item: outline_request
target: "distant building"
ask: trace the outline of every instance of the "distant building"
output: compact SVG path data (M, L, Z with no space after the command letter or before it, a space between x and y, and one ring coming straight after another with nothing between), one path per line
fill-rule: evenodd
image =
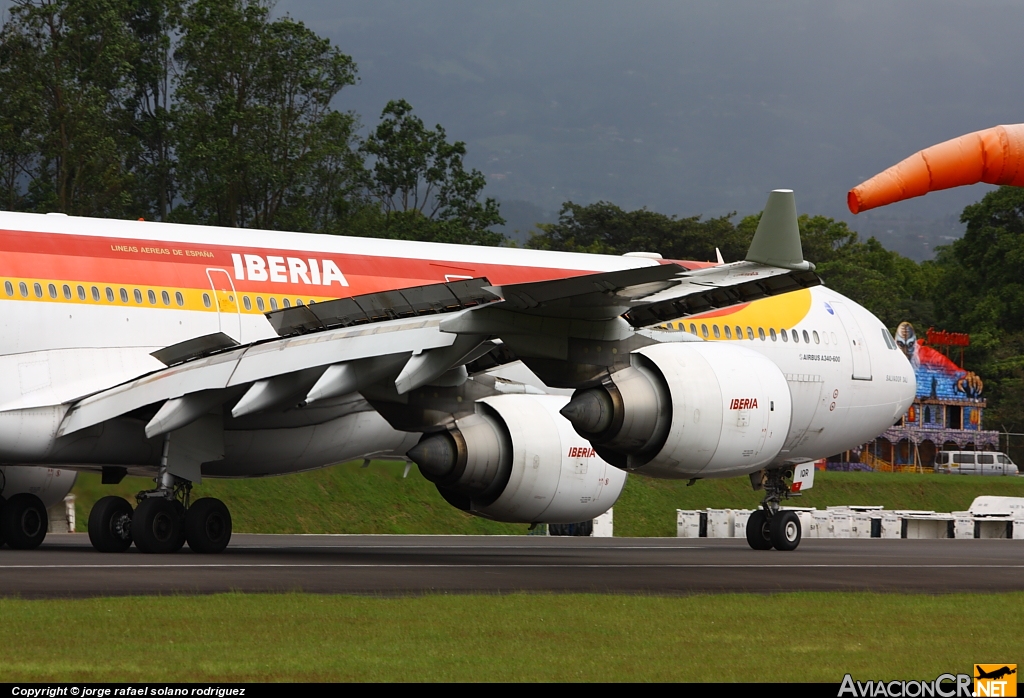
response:
M999 450L999 432L983 430L983 413L987 401L982 397L983 381L974 373L966 370L935 347L965 347L970 339L965 335L928 331L928 341L918 339L912 324L904 322L897 328L896 341L914 367L917 383L916 401L900 421L846 460L855 460L876 470L930 469L935 465L936 452L955 450Z

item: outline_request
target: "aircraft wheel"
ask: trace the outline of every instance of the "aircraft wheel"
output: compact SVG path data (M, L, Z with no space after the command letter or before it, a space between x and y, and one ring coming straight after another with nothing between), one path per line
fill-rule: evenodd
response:
M214 498L202 498L192 504L186 513L185 522L187 541L190 549L198 553L218 553L224 550L229 543L232 531L232 524L229 511L222 501Z
M787 551L796 549L800 542L802 533L800 521L798 515L792 511L779 511L772 518L770 522L770 533L772 543L777 550Z
M106 496L97 501L90 512L88 524L90 541L95 549L100 552L122 552L128 549L132 543L132 527L133 511L130 503L123 498L115 496Z
M756 550L770 550L773 546L768 518L763 510L759 509L750 515L746 527L746 535L749 546Z
M136 547L143 553L171 553L178 549L183 521L178 509L180 505L176 501L159 497L150 497L143 500L136 509L132 517L131 530Z
M2 514L6 499L0 494L0 520L2 520ZM5 539L3 533L3 528L0 524L0 549L5 545Z
M4 505L0 517L0 530L4 539L11 548L25 550L37 548L43 541L47 532L48 514L41 500L35 495L27 493L23 493L12 496Z

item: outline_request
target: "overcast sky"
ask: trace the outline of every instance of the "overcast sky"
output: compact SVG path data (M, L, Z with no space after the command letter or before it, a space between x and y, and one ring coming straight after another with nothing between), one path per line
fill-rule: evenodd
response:
M275 6L331 39L358 63L361 84L343 91L338 105L356 110L371 125L388 99L405 97L428 123L442 123L452 138L467 141L471 164L490 176L489 193L504 199L523 199L552 210L568 198L585 204L602 198L629 208L642 206L683 215L757 211L771 188L795 188L801 210L845 217L846 190L922 147L996 124L1024 122L1024 91L1021 31L1024 26L1024 3L971 0L804 2L799 0L691 2L678 0L582 1L283 0ZM986 191L976 186L890 207L889 214L937 217L955 214Z

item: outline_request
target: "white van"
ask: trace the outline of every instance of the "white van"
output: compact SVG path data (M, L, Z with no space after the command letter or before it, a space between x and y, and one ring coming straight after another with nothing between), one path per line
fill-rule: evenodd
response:
M936 454L936 462L934 469L936 473L980 475L1017 475L1019 470L1008 456L1000 452L978 451L947 451Z

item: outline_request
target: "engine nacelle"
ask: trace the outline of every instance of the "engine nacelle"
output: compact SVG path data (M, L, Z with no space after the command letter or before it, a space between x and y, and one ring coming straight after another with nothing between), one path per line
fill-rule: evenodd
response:
M631 353L631 367L613 373L601 386L578 391L562 411L580 435L592 442L601 455L617 466L657 477L685 478L730 476L753 472L771 462L779 454L787 436L792 413L792 400L787 381L777 365L761 354L745 348L722 343L659 343Z
M29 493L39 497L45 507L49 508L62 501L76 482L77 472L65 469L29 466L0 466L0 496L9 499L16 494Z
M568 401L562 396L511 394L485 398L476 402L476 413L456 421L454 427L445 432L427 435L406 455L417 464L425 477L435 483L444 498L458 508L492 520L525 523L572 523L592 519L607 511L616 501L625 483L625 473L604 461L558 412Z

